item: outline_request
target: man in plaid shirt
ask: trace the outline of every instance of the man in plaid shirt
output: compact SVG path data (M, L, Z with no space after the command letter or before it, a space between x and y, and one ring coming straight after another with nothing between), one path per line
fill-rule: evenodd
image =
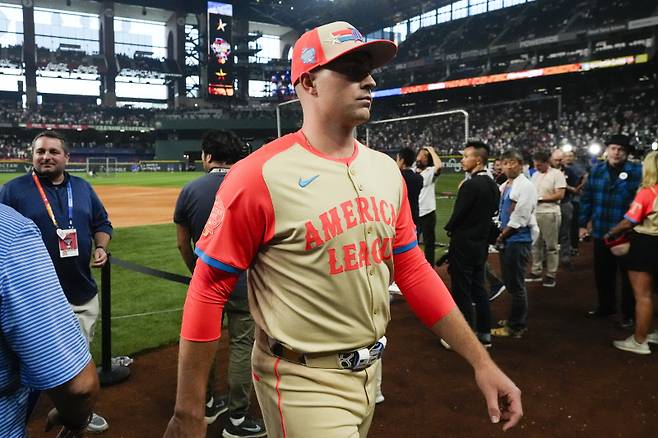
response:
M629 327L633 325L634 310L635 304L632 290L628 277L624 259L613 255L603 242L604 235L620 221L629 207L638 189L642 176L642 168L640 164L633 163L627 160L631 148L629 136L618 134L610 137L606 143L606 160L594 166L583 189L579 222L581 238L591 235L594 241L594 271L598 297L598 307L588 312L589 317L607 317L616 314L616 294L617 274L618 270L622 277L621 327Z

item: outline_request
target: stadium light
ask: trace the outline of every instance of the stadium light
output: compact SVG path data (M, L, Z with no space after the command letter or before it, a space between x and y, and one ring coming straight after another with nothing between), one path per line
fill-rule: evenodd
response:
M657 151L658 149L658 142L654 141L651 146L651 149L655 151Z
M561 148L563 152L568 153L568 152L572 152L574 149L573 145L569 143L564 143Z
M601 153L602 149L601 145L598 143L592 143L589 147L589 153L594 156L598 156Z

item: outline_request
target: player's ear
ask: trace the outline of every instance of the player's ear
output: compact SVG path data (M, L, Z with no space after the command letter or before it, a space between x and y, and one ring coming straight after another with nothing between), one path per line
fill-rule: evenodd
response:
M302 89L307 93L316 96L317 94L317 90L312 72L306 72L301 75L299 84Z

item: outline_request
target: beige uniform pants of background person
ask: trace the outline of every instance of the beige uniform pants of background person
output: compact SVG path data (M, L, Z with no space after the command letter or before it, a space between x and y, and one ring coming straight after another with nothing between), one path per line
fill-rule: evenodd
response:
M555 279L559 263L559 233L561 218L559 213L538 213L536 215L537 222L540 232L538 239L533 243L532 250L532 256L533 260L531 272L536 275L541 275L543 271L544 260L546 263L546 275Z
M93 341L95 325L99 314L99 299L97 294L89 301L80 306L70 305L79 323L81 331L89 345Z
M336 369L313 368L291 362L272 355L261 332L257 329L256 342L253 350L252 361L254 385L263 415L269 438L366 438L375 410L376 384L376 376L382 360L378 360L367 369L359 371Z

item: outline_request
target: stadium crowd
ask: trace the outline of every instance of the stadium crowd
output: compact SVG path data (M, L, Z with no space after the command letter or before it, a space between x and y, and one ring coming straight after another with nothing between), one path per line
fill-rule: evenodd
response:
M470 137L480 139L490 145L494 154L499 154L509 147L519 148L527 157L538 150L549 149L565 140L577 147L585 148L595 141L601 143L608 134L618 131L621 125L638 143L649 144L658 137L658 120L655 115L658 109L654 89L649 88L630 93L625 90L614 92L580 96L574 99L564 99L562 117L558 120L556 99L544 99L516 101L486 105L470 105L458 107L469 111ZM369 145L378 150L396 150L402 147L416 147L421 144L434 146L440 154L448 155L458 153L464 141L464 116L460 114L377 125L369 128ZM406 107L391 107L382 102L381 109L376 107L379 120L449 110L435 106L418 104Z

